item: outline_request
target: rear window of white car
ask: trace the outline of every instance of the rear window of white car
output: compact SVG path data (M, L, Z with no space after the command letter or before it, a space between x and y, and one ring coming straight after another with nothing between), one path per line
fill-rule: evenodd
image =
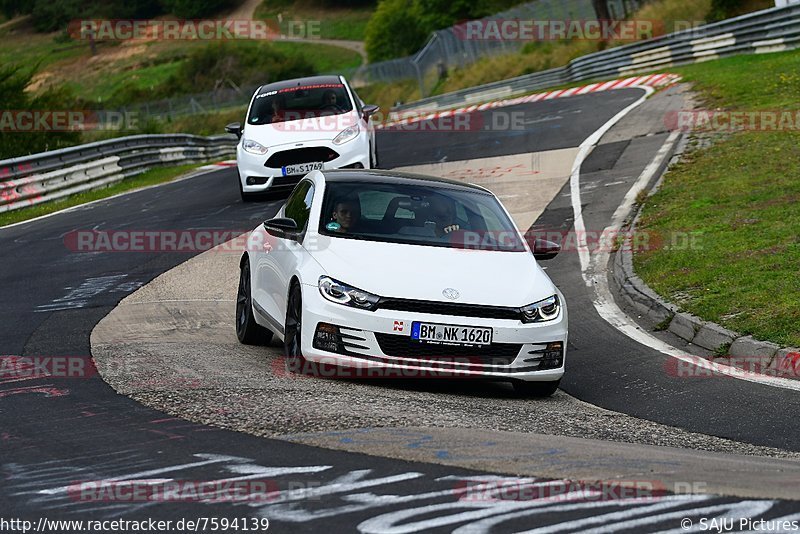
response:
M319 232L330 236L363 240L470 249L525 252L522 238L494 195L477 190L473 191L430 185L392 183L336 182L327 182L321 214Z
M349 96L343 84L317 84L287 88L259 93L255 97L247 119L248 124L257 125L278 123L347 113L353 110L353 106Z

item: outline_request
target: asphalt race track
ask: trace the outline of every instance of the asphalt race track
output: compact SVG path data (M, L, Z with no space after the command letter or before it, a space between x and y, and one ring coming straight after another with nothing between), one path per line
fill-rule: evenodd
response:
M141 405L111 389L95 372L86 377L18 379L5 374L0 379L0 445L4 482L0 487L3 516L33 519L128 519L269 518L271 531L316 532L324 529L334 532L511 532L546 524L560 531L591 529L630 531L679 529L679 517L722 516L797 519L797 502L694 495L667 496L656 500L579 502L470 499L469 484L490 481L549 488L557 482L540 479L493 478L493 474L437 464L405 461L257 437L185 421ZM75 230L249 230L278 211L280 200L241 204L236 187L234 169L223 169L181 181L116 197L35 221L0 229L3 248L0 347L1 354L41 358L70 356L91 371L90 336L93 327L128 294L190 258L193 253L74 253L66 244ZM630 340L602 319L591 304L591 290L583 283L577 254L564 253L548 265L548 273L564 292L570 307L570 344L563 390L583 401L655 422L751 444L800 452L797 394L786 390L727 378L680 380L664 372L669 357ZM378 139L382 167L393 167L575 147L610 118L644 94L638 88L540 102L505 110L521 113L525 131L486 127L466 132L380 132ZM584 164L580 183L587 228L604 228L625 193L628 184L664 142L666 135L656 124L646 133L600 145ZM219 481L265 479L275 481L267 499L255 502L221 502L217 499L142 501L87 499L76 494L75 485L88 481L135 480ZM535 228L568 230L573 223L568 183L534 224ZM487 111L479 124L491 126L493 118ZM635 132L642 125L619 123Z

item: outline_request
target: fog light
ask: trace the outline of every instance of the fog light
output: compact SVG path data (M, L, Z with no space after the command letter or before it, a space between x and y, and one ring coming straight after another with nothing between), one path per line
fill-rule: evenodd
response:
M317 327L313 341L313 347L317 349L332 352L343 352L344 350L340 342L340 334L339 329L337 326L325 323L319 323Z
M542 354L542 361L540 365L540 369L553 369L561 367L563 364L563 343L559 341L559 342L548 343L546 348Z
M538 370L555 369L560 368L563 364L563 342L548 342L544 349L531 350L528 354L532 356L523 360L523 362L533 364L538 363Z

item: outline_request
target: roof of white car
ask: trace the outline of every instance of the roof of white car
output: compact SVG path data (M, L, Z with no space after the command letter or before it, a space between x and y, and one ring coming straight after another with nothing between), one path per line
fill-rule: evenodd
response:
M478 191L486 193L492 192L480 186L463 182L425 175L398 171L378 170L367 170L341 169L339 170L327 170L321 171L328 182L360 182L412 184L430 186L441 186L450 189L460 189L470 191Z

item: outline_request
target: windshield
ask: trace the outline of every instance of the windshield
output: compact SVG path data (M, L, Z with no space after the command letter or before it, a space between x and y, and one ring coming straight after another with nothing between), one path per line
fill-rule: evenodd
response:
M522 252L526 250L512 222L493 195L479 190L467 191L432 185L350 182L327 182L319 230L321 234L345 238L457 248Z
M352 111L353 107L350 99L343 84L314 84L262 92L256 96L250 110L247 123L255 125L286 122L317 117L342 114Z

